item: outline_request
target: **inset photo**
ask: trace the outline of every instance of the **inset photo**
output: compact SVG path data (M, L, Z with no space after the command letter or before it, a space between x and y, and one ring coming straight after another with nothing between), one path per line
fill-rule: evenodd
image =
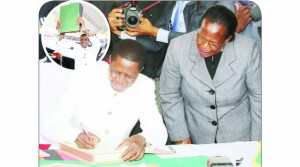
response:
M47 57L41 58L40 56L40 62L45 62L47 58L51 61L64 68L74 70L78 70L85 69L95 64L98 60L102 60L108 49L110 41L110 31L108 23L103 13L94 5L84 1L66 1L55 6L49 13L46 18L40 21L40 38L43 49ZM45 5L50 5L46 3Z

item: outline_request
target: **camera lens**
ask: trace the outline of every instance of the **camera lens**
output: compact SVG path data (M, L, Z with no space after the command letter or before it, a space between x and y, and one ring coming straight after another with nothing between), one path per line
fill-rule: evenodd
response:
M137 24L138 20L139 19L135 16L130 16L127 20L127 22L128 24L133 26Z

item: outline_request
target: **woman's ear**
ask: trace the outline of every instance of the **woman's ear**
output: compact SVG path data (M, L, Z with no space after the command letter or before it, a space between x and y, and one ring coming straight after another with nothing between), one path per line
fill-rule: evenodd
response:
M225 44L229 44L227 43L232 39L232 35L231 35L225 40Z

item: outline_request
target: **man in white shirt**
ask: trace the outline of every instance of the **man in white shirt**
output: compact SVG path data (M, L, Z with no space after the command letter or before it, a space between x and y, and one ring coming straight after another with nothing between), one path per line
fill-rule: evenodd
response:
M122 154L123 160L128 161L138 160L143 157L146 145L165 145L167 138L167 132L156 104L154 91L155 87L153 80L139 73L143 67L145 60L145 49L142 45L135 41L129 39L120 41L115 47L111 55L111 62L109 65L103 61L99 61L96 66L85 71L81 71L73 77L62 99L58 108L50 114L49 118L42 127L42 135L52 141L58 143L66 141L76 142L78 147L83 148L90 149L94 148L96 144L102 140L124 140L118 147L129 146ZM140 120L142 132L133 136L129 137L130 131L138 120ZM82 132L81 126L83 124L91 137L92 141Z
M100 41L96 38L94 34L92 33L87 29L83 20L80 16L77 21L78 22L76 23L81 25L81 31L84 33L80 36L79 41L80 39L79 44L72 41L67 41L69 40L64 39L65 34L61 33L59 37L59 41L57 43L57 48L56 52L58 52L63 56L67 57L72 58L75 60L75 70L81 69L85 69L86 67L91 66L95 64L97 59L97 55L100 49L101 45ZM62 26L60 22L57 22L57 29L61 28L63 25Z

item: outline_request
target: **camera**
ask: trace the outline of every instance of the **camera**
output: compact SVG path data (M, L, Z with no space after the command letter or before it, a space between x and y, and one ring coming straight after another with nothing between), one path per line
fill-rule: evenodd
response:
M128 4L125 8L123 8L122 12L125 16L125 25L117 27L118 30L121 31L126 30L126 25L130 27L134 27L138 26L138 25L140 22L139 16L141 13L141 11L136 4L132 3ZM117 18L120 19L122 18Z

